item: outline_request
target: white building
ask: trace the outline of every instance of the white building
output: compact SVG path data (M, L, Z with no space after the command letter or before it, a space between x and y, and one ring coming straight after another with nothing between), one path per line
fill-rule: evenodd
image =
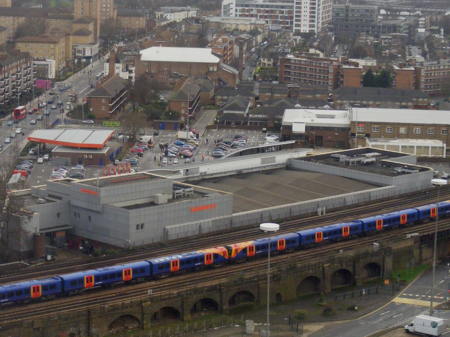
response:
M33 63L34 68L38 71L40 70L44 78L53 79L56 77L56 63L54 59L46 59L44 60L34 60Z
M155 12L156 19L160 21L164 24L171 22L179 22L187 18L194 17L198 16L198 9L191 7L161 7L160 10Z
M446 157L446 144L440 140L426 139L388 139L384 138L380 139L374 139L366 138L366 143L368 147L376 148L385 150L394 151L411 154L418 156L425 157Z
M250 19L255 18L259 20L265 20L270 27L278 27L304 33L310 32L317 33L321 31L331 22L332 16L332 0L273 0L269 1L261 0L223 0L222 5L222 16L227 17L241 17Z
M74 58L83 60L84 61L91 60L95 59L99 52L99 43L95 43L97 44L77 44L73 45L73 54Z

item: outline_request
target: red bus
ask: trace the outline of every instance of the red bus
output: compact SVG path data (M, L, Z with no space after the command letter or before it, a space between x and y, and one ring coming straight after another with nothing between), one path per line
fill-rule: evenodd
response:
M13 120L20 120L25 118L27 113L26 110L25 106L19 106L13 110L12 116Z

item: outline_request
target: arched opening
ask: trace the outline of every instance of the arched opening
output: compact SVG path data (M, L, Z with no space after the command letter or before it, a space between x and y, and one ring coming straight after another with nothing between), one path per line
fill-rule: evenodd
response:
M319 278L315 276L309 276L307 277L301 281L297 287L297 297L300 297L320 293L320 290L321 282Z
M134 316L130 315L122 315L113 321L109 326L109 331L114 333L129 330L135 329L139 328L140 324L140 323L139 319Z
M381 277L381 266L377 263L369 263L364 266L365 277L368 278L377 278Z
M280 293L276 293L275 299L277 304L281 304L283 301L282 294Z
M163 321L176 320L180 319L181 316L179 310L173 307L163 307L158 311L153 314L152 319L153 322L159 322Z
M353 276L351 272L346 269L339 269L333 273L331 280L331 288L334 289L353 285Z
M192 306L191 310L191 314L195 314L207 312L217 312L219 309L218 303L214 300L210 298L203 298L198 301Z
M255 297L251 292L247 291L240 291L236 293L229 299L229 306L233 306L244 303L250 303L255 302Z

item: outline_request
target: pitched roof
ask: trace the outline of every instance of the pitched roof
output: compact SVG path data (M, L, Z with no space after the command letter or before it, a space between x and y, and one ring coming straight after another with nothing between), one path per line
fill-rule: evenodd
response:
M39 36L25 36L20 38L16 40L16 42L20 42L37 43L44 43L51 44L58 43L60 40L61 39L54 36L45 35L41 35Z
M141 61L166 62L194 63L211 63L218 64L221 60L213 54L211 48L198 48L176 47L167 47L155 46L140 51L141 57Z
M248 106L249 102L249 97L237 96L229 99L225 104L220 110L223 111L227 110L228 111L243 111L245 112Z
M117 95L117 94L128 86L128 82L125 80L117 76L115 76L107 80L99 87L91 91L88 95L88 97L113 97Z
M236 88L230 87L221 87L223 88L219 88L216 92L215 95L220 97L222 96L227 97L231 97L236 96L239 94Z
M170 100L182 101L186 101L195 97L199 93L200 89L200 87L192 81L187 79L179 89L172 93L172 94L169 99Z

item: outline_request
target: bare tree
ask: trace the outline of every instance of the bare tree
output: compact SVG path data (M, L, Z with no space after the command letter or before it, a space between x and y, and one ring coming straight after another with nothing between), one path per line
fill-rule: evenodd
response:
M146 117L144 113L139 109L137 110L128 112L122 115L121 121L121 125L122 131L126 134L130 136L130 140L135 141L137 138L137 136L141 129L146 127L147 122Z

